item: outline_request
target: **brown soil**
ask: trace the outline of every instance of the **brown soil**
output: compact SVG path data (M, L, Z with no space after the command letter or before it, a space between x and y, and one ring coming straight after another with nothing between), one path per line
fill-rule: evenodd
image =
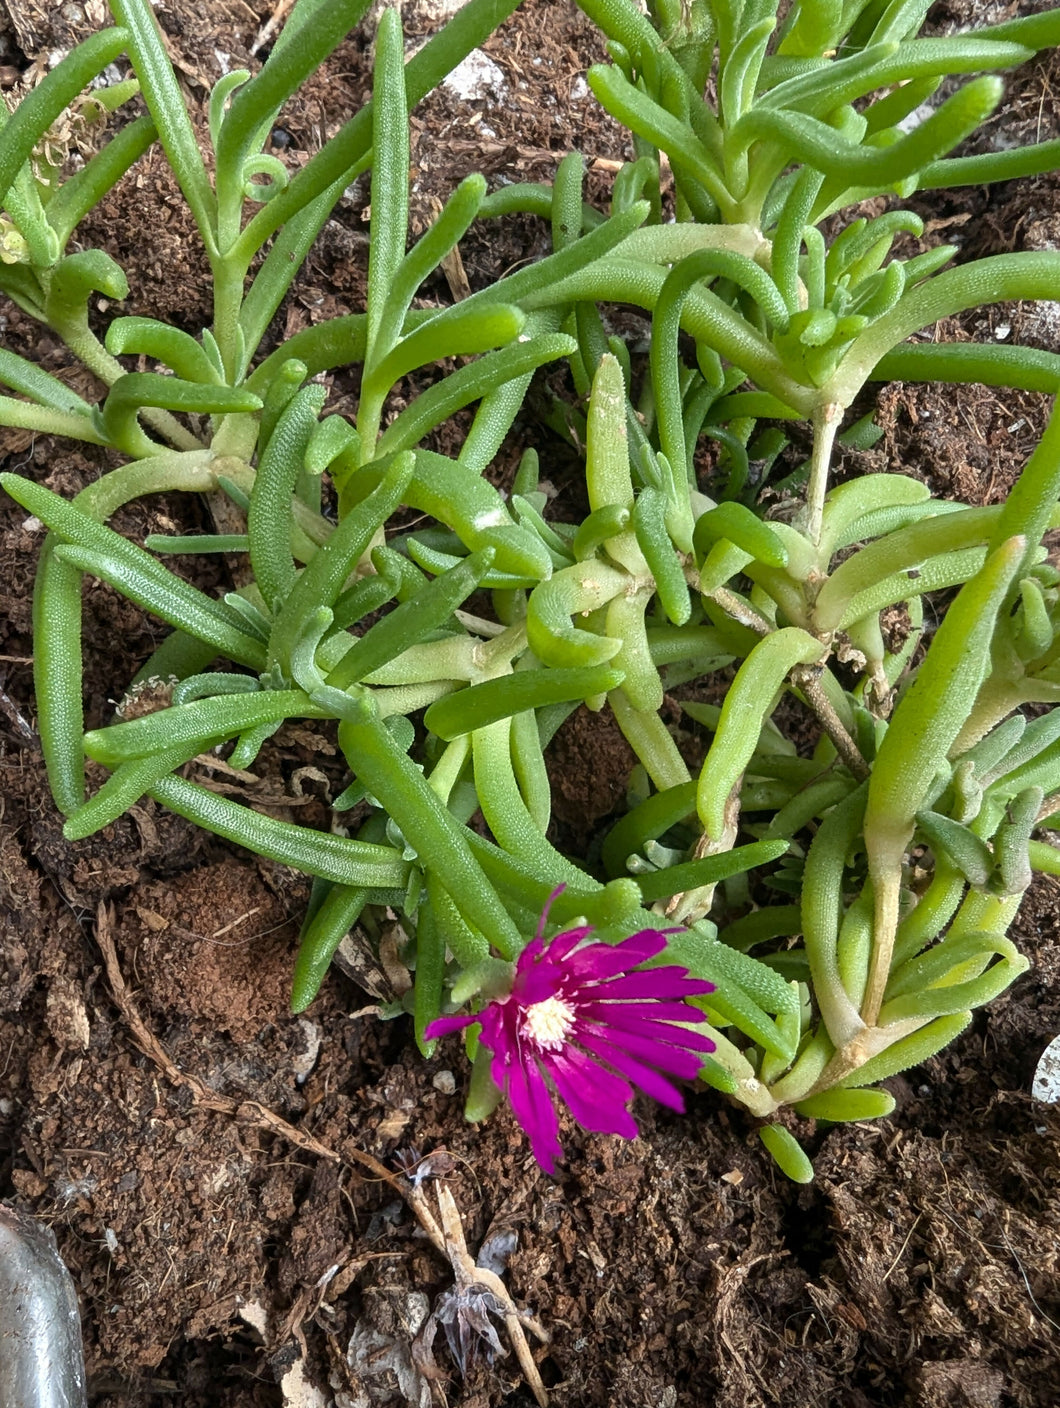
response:
M760 1407L1044 1408L1055 1401L1060 1359L1060 1124L1027 1094L1038 1054L1060 1028L1060 887L1041 879L1026 901L1015 935L1034 966L948 1053L890 1083L899 1105L890 1121L807 1134L819 1176L801 1189L776 1175L745 1116L708 1093L693 1096L685 1118L646 1105L638 1110L644 1137L632 1144L564 1129L568 1157L556 1180L543 1176L505 1110L477 1129L461 1120L465 1067L455 1041L424 1063L404 1021L378 1022L372 998L336 971L304 1018L286 1011L292 944L308 891L303 879L247 856L147 804L76 846L63 841L34 735L29 601L39 538L15 505L0 502L0 1193L49 1222L78 1284L94 1408L428 1404L431 1390L410 1359L410 1341L454 1281L403 1198L433 1156L419 1195L433 1208L439 1178L454 1196L471 1253L502 1232L514 1238L505 1281L551 1337L533 1351L556 1408ZM529 0L489 47L508 94L467 102L440 93L417 112L413 156L418 221L471 169L548 180L571 145L592 161L622 156L620 136L577 82L601 44L568 0ZM922 474L937 492L990 502L1011 483L1043 423L1043 397L895 386L880 397L885 433L872 462ZM127 307L193 327L204 312L202 259L163 163L153 155L82 232L123 261L133 290ZM631 761L622 739L597 716L571 719L554 744L563 842L575 846L621 800ZM237 67L270 7L262 0L172 0L157 9L197 112L223 49ZM343 201L280 315L286 331L361 305L366 264L365 191ZM1056 177L1019 186L949 195L936 211L976 255L1049 239L1060 223ZM157 624L95 582L85 589L88 721L102 723L161 633ZM278 735L259 788L275 814L323 819L320 797L342 783L327 739L303 728ZM352 38L283 118L291 153L311 152L367 94L368 48ZM0 83L14 84L30 59L99 27L103 7L8 2L11 23L0 22ZM514 1357L481 1356L461 1376L438 1335L435 1393L467 1408L532 1402ZM6 433L0 459L69 494L107 467L102 452ZM475 234L464 245L464 271L475 288L544 249L544 231L529 220ZM996 310L964 320L962 336L1010 324L1015 337L1057 347L1049 307ZM118 523L131 537L199 523L200 506L175 498L132 509ZM15 309L3 308L7 339L62 372L63 350ZM1036 67L1017 83L1010 111L1035 116L1056 67ZM606 191L605 167L590 172L590 195ZM321 1395L297 1397L299 1374Z

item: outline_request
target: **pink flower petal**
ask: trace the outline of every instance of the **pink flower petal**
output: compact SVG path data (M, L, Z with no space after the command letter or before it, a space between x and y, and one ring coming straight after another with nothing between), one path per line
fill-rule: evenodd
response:
M544 952L545 946L544 939L535 936L526 946L518 956L516 972L517 970L517 977L532 967L541 957Z
M621 1009L608 1008L602 1017L593 1019L587 1011L579 1010L577 1022L596 1020L602 1029L609 1031L614 1039L625 1041L626 1037L648 1040L669 1046L684 1046L692 1050L713 1051L716 1045L707 1032L692 1027L678 1026L669 1022L657 1022L634 1016L624 1016Z
M692 1051L675 1046L662 1044L654 1040L635 1037L627 1033L616 1033L610 1028L585 1024L577 1028L576 1035L579 1042L588 1049L592 1049L591 1043L600 1040L617 1045L634 1057L679 1078L694 1080L702 1066L701 1056ZM712 1042L710 1050L715 1049Z
M424 1031L424 1039L431 1040L442 1037L464 1028L479 1020L476 1014L461 1015L440 1017L428 1024Z
M509 1067L507 1093L516 1119L530 1139L532 1151L539 1164L548 1173L554 1173L557 1160L562 1156L562 1147L558 1138L559 1122L549 1091L539 1068L520 1053L520 1058Z
M575 1049L568 1046L560 1052L551 1054L547 1062L547 1068L559 1095L580 1125L593 1132L613 1134L633 1139L637 1134L636 1124L627 1107L635 1094L630 1086L618 1076L606 1070Z
M714 985L703 980L690 978L684 969L670 966L616 976L601 982L588 982L582 985L586 995L597 999L644 998L652 1000L674 997L679 999L714 991Z
M616 1070L620 1072L649 1097L681 1113L684 1109L684 1101L681 1095L662 1074L635 1058L624 1048L597 1036L582 1033L582 1042L593 1054L606 1061ZM686 1075L686 1072L674 1072L678 1075Z
M629 1020L644 1019L662 1022L677 1022L685 1024L699 1020L707 1022L706 1016L687 1003L660 1001L602 1001L596 999L597 989L584 989L586 1001L579 998L576 1005L577 1014L608 1023L624 1023Z
M592 930L592 926L582 926L558 934L549 944L547 950L547 957L551 963L557 965L563 963L577 946Z
M597 943L585 946L575 952L565 965L565 973L582 980L596 980L624 972L656 956L666 948L666 937L657 931L646 930L618 944Z
M562 986L556 974L542 965L517 979L512 994L513 1003L524 1009L536 1003L555 996L562 991Z
M490 1051L497 1052L503 1050L514 1044L518 1009L510 1000L489 1003L478 1015L481 1026L480 1040Z
M624 1079L592 1059L573 1045L568 1043L556 1052L547 1052L541 1058L540 1063L547 1075L554 1078L557 1067L561 1067L566 1071L577 1070L580 1079L584 1084L583 1095L587 1095L596 1104L626 1106L631 1102L634 1092Z

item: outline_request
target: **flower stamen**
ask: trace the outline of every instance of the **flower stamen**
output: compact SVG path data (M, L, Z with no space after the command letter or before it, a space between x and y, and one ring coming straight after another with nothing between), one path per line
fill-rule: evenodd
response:
M562 1047L574 1023L574 1012L568 1004L556 996L551 996L527 1007L522 1015L521 1026L522 1034L540 1048L548 1050L557 1050Z

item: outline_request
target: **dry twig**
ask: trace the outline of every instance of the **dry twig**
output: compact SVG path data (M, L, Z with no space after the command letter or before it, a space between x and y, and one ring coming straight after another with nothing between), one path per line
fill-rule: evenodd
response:
M440 1184L437 1189L437 1198L446 1250L458 1288L475 1285L484 1287L494 1295L503 1307L506 1328L524 1376L538 1404L547 1408L548 1397L525 1337L524 1326L546 1344L548 1339L546 1332L535 1318L519 1314L501 1277L489 1268L477 1264L468 1251L459 1212L451 1192L446 1185Z

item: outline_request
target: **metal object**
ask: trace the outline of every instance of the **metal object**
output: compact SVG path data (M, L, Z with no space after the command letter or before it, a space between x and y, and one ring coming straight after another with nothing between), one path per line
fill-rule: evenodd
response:
M17 1209L0 1204L0 1408L87 1408L86 1382L78 1305L72 1278L59 1256L53 1232Z

